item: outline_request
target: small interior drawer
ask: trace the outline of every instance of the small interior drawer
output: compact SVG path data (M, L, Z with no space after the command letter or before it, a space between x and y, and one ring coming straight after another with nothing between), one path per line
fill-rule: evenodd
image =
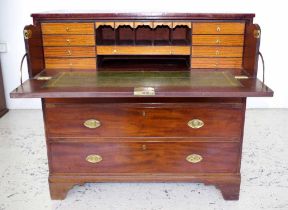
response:
M124 46L97 46L97 54L102 55L190 55L190 46L128 46L130 47Z
M86 23L82 22L84 23L43 23L41 24L42 34L94 34L94 23Z
M44 47L44 56L47 57L95 57L95 48L93 47Z
M242 57L243 51L243 47L225 47L203 46L192 46L192 57Z
M45 67L48 69L96 69L96 58L55 58L46 58L45 61Z
M191 61L191 68L241 68L242 66L242 58L192 58Z
M92 35L43 35L43 45L46 46L94 46L95 44L95 37Z
M193 23L192 32L194 34L244 34L245 24L246 23L234 22L215 22L211 23Z
M244 40L244 35L193 35L192 38L192 45L203 45L227 46L243 46Z

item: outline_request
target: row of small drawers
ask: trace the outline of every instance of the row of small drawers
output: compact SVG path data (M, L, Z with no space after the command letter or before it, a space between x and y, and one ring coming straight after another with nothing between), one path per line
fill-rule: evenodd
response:
M245 23L235 22L217 22L203 23L197 22L199 23L183 22L176 22L182 25L187 25L192 28L192 34L244 34L245 27ZM41 25L43 34L95 34L95 27L94 23L42 23ZM172 26L171 22L154 22L153 26L154 25L165 25ZM114 27L115 23L113 22L103 22L102 21L102 25L109 25ZM123 25L130 25L134 22L123 22ZM144 22L143 21L143 25L151 25ZM116 26L117 25L121 25L121 22L117 22ZM101 24L99 21L96 25Z
M59 58L46 58L45 60L46 68L49 69L96 69L96 58L67 58L63 59ZM237 69L241 68L242 64L242 58L192 58L191 61L191 68L233 68Z
M191 50L189 46L156 46L152 47L144 46L136 46L138 47L133 46L129 47L119 46L96 46L97 55L171 55L190 55L190 51L192 50L192 57L242 57L243 49L242 47L223 47L201 46L192 46ZM43 49L45 57L96 57L95 47L47 47Z
M94 47L71 47L67 48L61 47L44 47L45 60L46 68L54 69L55 68L64 68L91 69L96 69L96 53ZM191 68L241 68L242 62L242 55L243 47L217 47L197 46L193 46L192 51ZM181 46L173 47L168 46L156 47L124 47L102 46L97 48L97 55L135 55L133 54L141 55L190 55L190 47L179 47Z
M55 46L55 47L60 46L95 46L95 37L92 35L43 35L43 45L44 47ZM243 39L244 39L243 35L193 35L192 38L192 45L206 45L227 46L243 46Z
M46 58L45 60L46 68L49 69L96 69L96 58L63 58L65 59L59 58ZM191 61L191 68L234 68L236 69L241 68L242 64L242 58L192 58Z

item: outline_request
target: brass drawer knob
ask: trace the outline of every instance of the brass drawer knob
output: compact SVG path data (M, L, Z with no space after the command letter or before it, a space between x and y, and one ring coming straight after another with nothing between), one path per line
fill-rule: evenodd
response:
M218 55L220 54L220 51L218 50L216 50L215 54Z
M66 32L69 32L70 30L70 28L68 27L66 27Z
M198 163L202 161L203 159L203 157L201 155L197 154L191 154L187 156L186 159L189 163Z
M117 50L115 49L114 48L113 53L117 53Z
M216 40L216 44L220 44L221 41L218 39Z
M88 155L86 158L86 161L90 163L98 163L102 161L102 157L100 155L94 154L90 154L92 155Z
M84 126L91 129L97 128L101 126L101 125L100 121L93 119L88 119L90 120L86 120L84 123Z
M147 147L144 143L142 146L142 150L144 151L148 148Z
M217 32L220 32L221 30L220 26L217 26L216 29Z
M72 55L71 50L67 50L67 53L70 57Z
M197 129L203 127L204 126L204 122L202 120L198 119L193 119L189 121L187 122L189 123L187 123L189 127L194 128L192 129Z

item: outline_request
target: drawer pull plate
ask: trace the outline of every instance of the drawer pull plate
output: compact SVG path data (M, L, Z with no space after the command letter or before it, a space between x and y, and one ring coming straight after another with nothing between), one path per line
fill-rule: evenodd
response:
M90 163L98 163L102 161L102 157L100 155L94 154L90 154L92 155L88 155L86 158L86 161Z
M93 119L88 119L90 120L86 120L84 123L84 126L91 129L97 128L101 126L101 122L97 120Z
M191 120L187 123L189 127L194 128L192 129L197 129L203 127L204 126L204 122L202 120L198 119L193 119Z
M191 154L187 156L186 159L189 163L197 163L202 161L203 159L203 157L201 155L197 154Z

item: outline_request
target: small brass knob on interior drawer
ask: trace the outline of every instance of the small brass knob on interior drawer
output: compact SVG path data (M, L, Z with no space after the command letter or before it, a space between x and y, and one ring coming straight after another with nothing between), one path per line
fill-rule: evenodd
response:
M116 53L118 51L115 49L114 48L113 53Z
M66 27L66 32L69 32L70 30L70 28L68 27Z
M191 154L187 156L186 159L189 163L198 163L202 161L203 159L203 157L201 155L197 154Z
M94 154L90 154L92 155L88 155L86 158L86 161L90 163L98 163L102 161L102 157L100 155Z
M220 54L220 51L218 50L216 50L215 54L218 55Z
M70 46L70 39L68 39L66 41L68 46L69 44Z
M67 50L67 53L70 57L72 55L71 50Z
M220 26L217 26L216 29L217 32L220 32L221 30Z
M220 44L221 42L218 38L216 41L216 44Z
M93 119L88 119L90 120L86 120L84 123L84 126L91 129L97 128L101 126L101 125L100 121Z
M148 148L147 147L144 143L142 146L142 150L144 151Z
M192 129L197 129L203 127L204 126L204 122L202 120L198 119L193 119L189 121L187 122L189 123L187 123L189 127L194 128Z

